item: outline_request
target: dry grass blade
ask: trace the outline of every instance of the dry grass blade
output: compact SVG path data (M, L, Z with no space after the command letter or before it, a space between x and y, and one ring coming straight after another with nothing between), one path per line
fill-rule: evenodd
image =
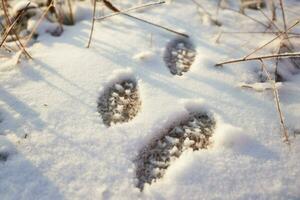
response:
M226 32L222 32L222 34L278 34L278 32L270 31L266 32L258 31L224 31ZM290 32L287 34L292 35L288 37L300 36L300 33Z
M282 13L283 22L284 24L284 29L286 33L287 27L286 18L285 17L285 13L284 9L283 0L279 0Z
M163 29L170 32L184 37L189 38L189 36L187 34L183 33L181 33L170 28L157 24L154 23L137 17L131 15L126 13L120 13L128 17L135 19L139 21L141 21L147 24L149 24L156 27ZM118 13L121 11L109 2L107 0L103 0L104 3L106 7L113 11L114 12L118 12Z
M7 51L10 53L14 51L8 47L7 47L4 43L2 47Z
M274 1L275 0L270 0L270 7L272 14L272 21L276 21L276 7Z
M230 8L226 8L226 10L228 10L234 12L250 19L255 22L256 22L260 24L266 28L269 29L269 26L258 20L244 13L243 14L236 10Z
M121 11L117 8L110 2L106 0L103 0L103 2L105 5L107 7L111 10L115 12L119 12Z
M125 15L132 18L143 22L154 26L165 30L172 33L188 38L190 37L187 34L179 32L164 26L157 24L154 23L140 18L138 18L134 16L127 14L123 14Z
M276 109L277 109L280 120L280 122L283 132L284 141L289 145L290 145L289 136L287 128L285 124L283 114L281 109L279 97L278 90L275 84L275 83L274 79L273 81L269 73L266 68L265 64L262 59L260 59L261 65L262 63L262 68L265 73L266 74L269 81L272 85L275 101L276 105Z
M218 63L214 66L221 66L225 64L237 63L240 62L249 61L265 59L280 58L285 58L296 57L300 57L300 52L297 52L293 53L289 53L277 54L265 55L256 57L248 58L243 58L231 60L219 63Z
M23 50L23 51L28 58L31 59L32 59L32 56L27 52L18 35L14 29L12 29L12 32L16 39L15 41L16 45L20 48L19 49ZM12 21L10 19L7 8L8 6L6 5L8 5L6 1L4 0L2 0L2 5L5 17L6 23L9 27L12 23ZM29 3L25 8L25 11L28 6L29 6L30 2Z
M210 16L212 15L201 5L201 4L194 0L190 0L195 4L200 8L201 8L202 11L206 14Z
M3 38L0 44L0 46L1 48L4 43L9 34L13 29L15 25L16 25L18 21L22 16L25 11L25 9L21 11L17 16L14 21L6 30L3 36ZM26 8L30 5L30 1L26 6L25 8Z
M25 46L26 48L29 42L32 38L36 30L45 17L46 15L53 6L54 0L52 0L50 4L43 13L39 19L35 24L30 34L26 40L25 44L24 44ZM23 52L23 51L22 49L20 56L18 57L18 61L19 59Z
M71 0L69 0L67 1L70 15L70 18L71 24L74 24L75 20L74 22L74 17L72 7Z
M63 31L63 18L62 13L58 11L54 5L55 1L53 0L49 0L47 4L47 6L50 6L52 3L52 5L49 10L48 12L50 12L54 13L55 16L59 24L61 31L62 33Z
M270 24L276 28L278 32L277 34L279 33L283 33L285 38L289 43L290 46L293 47L292 43L290 42L288 38L288 34L287 31L289 31L285 29L284 31L281 31L279 27L275 24L275 22L268 17L262 9L259 9L260 11L264 16L270 23Z
M243 58L245 58L245 59L252 55L266 46L274 41L280 37L280 36L288 34L287 33L286 31L278 35L274 38L268 42L261 46L257 48L249 54ZM300 21L299 20L297 21L290 27L286 30L288 31L290 30L298 24L299 24Z
M152 6L163 4L166 2L164 1L159 1L161 2L157 2L145 4L131 8L125 10L121 10L118 12L113 13L99 18L94 19L96 20L101 20L114 16L121 14L122 14L132 11L142 9L147 7Z
M88 43L87 48L89 48L92 40L92 38L94 27L95 21L96 7L96 0L94 0L93 5L93 14L92 25L90 34Z
M270 19L266 13L261 9L258 10L263 14L263 15L270 23L273 27L274 27L280 32L281 32L280 28L276 25L274 21Z

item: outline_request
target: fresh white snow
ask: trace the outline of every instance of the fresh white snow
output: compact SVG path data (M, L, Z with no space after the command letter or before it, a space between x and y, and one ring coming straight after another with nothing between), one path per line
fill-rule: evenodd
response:
M282 107L286 123L289 129L291 144L290 148L283 142L281 129L272 90L266 90L271 85L258 85L260 64L256 61L225 65L221 68L213 66L218 62L244 56L273 38L272 34L219 34L223 31L264 31L264 27L236 13L226 10L219 10L218 20L223 26L215 26L210 23L204 23L198 9L192 2L185 0L174 0L167 4L131 13L134 15L188 34L197 52L197 56L189 71L180 76L172 75L163 60L164 51L167 44L178 36L171 33L123 16L116 16L96 23L91 48L86 48L91 26L91 2L81 3L78 8L80 12L75 26L65 26L63 34L58 38L46 33L47 21L39 30L38 40L27 49L35 59L31 61L24 60L16 66L14 58L0 57L0 128L0 152L9 153L6 162L0 161L0 200L25 199L201 199L300 199L300 135L293 136L293 130L300 130L300 73L293 75L278 88ZM145 187L143 193L136 187L135 160L141 150L171 124L181 119L191 111L197 110L206 111L215 116L217 126L209 148L197 151L187 150L171 164L163 178ZM136 117L127 123L115 124L110 127L105 127L97 110L97 100L105 88L127 76L137 81L142 106ZM300 8L298 0L286 0L286 8L292 11L287 13L288 23L292 24L299 16ZM217 1L204 0L203 5L214 14L216 10ZM118 5L128 8L141 1L116 1ZM270 45L257 54L269 54L275 52L275 46ZM250 16L262 18L259 11L245 10ZM240 83L251 84L254 89L240 87ZM272 60L265 63L271 68ZM299 25L293 31L300 31Z

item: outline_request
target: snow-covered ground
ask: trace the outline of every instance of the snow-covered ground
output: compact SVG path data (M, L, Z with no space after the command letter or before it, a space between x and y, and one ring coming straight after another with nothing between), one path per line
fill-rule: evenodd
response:
M216 68L215 64L221 61L245 56L257 47L274 38L273 34L220 34L221 31L264 31L264 27L250 19L228 10L219 10L218 20L223 26L214 26L207 16L202 17L194 3L187 0L174 0L167 4L131 13L134 15L188 34L197 54L194 62L189 71L180 76L173 76L164 62L164 51L169 41L179 36L123 16L116 16L96 23L91 48L86 48L91 26L91 7L90 2L80 4L81 15L77 17L77 25L64 27L64 32L59 38L43 32L46 26L41 26L39 40L27 49L34 58L31 62L23 59L19 65L13 65L14 60L0 57L0 136L0 199L144 199L300 199L300 140L299 135L294 136L293 132L300 129L300 73L289 76L288 80L278 86L281 103L286 123L289 128L291 147L284 143L278 116L274 101L272 90L265 90L266 85L258 84L260 63L255 61L226 65ZM191 111L205 111L211 113L216 121L216 128L209 147L198 151L187 150L177 159L173 161L162 178L145 187L142 193L136 186L136 160L141 150L173 123L179 121ZM129 122L105 126L97 110L97 102L99 97L105 90L124 76L136 80L141 102L139 113ZM299 17L300 1L286 0L288 24L291 25ZM205 0L202 6L215 15L217 1ZM275 42L255 55L274 53L279 42ZM259 11L245 10L248 14L268 24ZM118 1L124 8L134 6L137 1ZM254 84L257 90L241 87L241 84ZM271 68L273 60L265 63ZM300 31L299 25L293 31ZM281 20L277 25L282 26Z

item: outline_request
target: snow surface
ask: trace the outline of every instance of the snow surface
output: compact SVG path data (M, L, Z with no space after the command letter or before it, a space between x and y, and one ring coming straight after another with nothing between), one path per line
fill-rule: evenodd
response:
M197 52L196 59L189 71L182 76L174 76L170 73L163 60L164 50L168 42L178 36L122 16L116 16L95 24L95 30L91 48L86 48L91 25L90 3L82 3L80 19L75 26L65 26L63 36L57 37L41 32L37 42L28 49L34 58L33 62L24 60L18 65L14 65L16 60L0 57L0 110L2 122L0 124L0 153L5 152L9 155L6 162L0 161L0 199L169 199L300 199L300 136L292 136L292 130L300 130L300 74L295 74L278 88L286 123L290 130L292 143L290 148L282 142L279 120L275 107L271 90L260 92L239 87L239 82L254 83L258 80L259 62L251 62L226 65L222 68L215 68L214 64L224 60L245 56L254 49L273 38L272 34L220 34L221 31L264 31L264 27L236 13L226 10L219 10L218 20L222 23L221 27L200 23L203 21L196 6L184 0L177 0L161 6L134 13L135 15L189 34ZM172 123L181 119L195 109L206 110L216 116L217 125L210 149L184 152L168 169L164 177L151 185L144 188L143 193L136 188L135 167L134 161L141 149ZM97 101L101 92L105 90L109 82L116 82L118 77L129 74L137 81L142 104L139 112L133 120L127 123L114 125L108 128L103 123L97 111ZM290 0L286 2L289 25L299 16L300 9L299 2ZM205 7L213 13L216 9L216 1L205 0ZM118 1L124 8L133 6L135 1ZM275 46L270 46L262 50L261 54L274 52ZM258 11L246 10L251 16L262 17ZM294 31L300 31L299 26Z

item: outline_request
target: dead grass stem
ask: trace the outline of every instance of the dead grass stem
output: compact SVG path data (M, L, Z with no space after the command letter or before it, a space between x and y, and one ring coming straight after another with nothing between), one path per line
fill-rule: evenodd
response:
M288 130L286 125L284 121L284 118L280 103L279 95L278 90L276 86L275 80L272 80L270 73L268 72L265 64L263 60L261 59L260 58L261 65L262 63L262 68L265 73L266 74L269 81L272 85L275 102L277 111L280 119L280 123L283 131L284 142L285 142L289 145L290 145L289 136Z

